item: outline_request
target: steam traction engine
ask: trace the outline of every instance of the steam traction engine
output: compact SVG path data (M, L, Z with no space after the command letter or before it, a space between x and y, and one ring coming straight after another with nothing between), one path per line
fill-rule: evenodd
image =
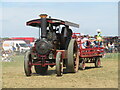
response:
M45 75L47 73L48 67L48 66L52 67L56 65L56 72L57 76L62 76L63 72L63 67L66 67L68 73L69 72L74 73L78 71L79 61L79 57L78 46L76 40L71 38L72 36L72 31L69 27L69 26L73 26L74 27L79 28L79 25L77 24L66 21L61 20L57 19L52 19L50 16L48 19L46 14L41 14L40 17L40 19L37 19L29 21L26 23L28 27L29 26L38 27L39 29L39 38L40 39L36 40L34 47L31 48L30 51L27 51L24 58L24 68L26 76L31 76L32 72L31 68L34 66L34 68L37 74ZM41 34L40 32L41 30Z

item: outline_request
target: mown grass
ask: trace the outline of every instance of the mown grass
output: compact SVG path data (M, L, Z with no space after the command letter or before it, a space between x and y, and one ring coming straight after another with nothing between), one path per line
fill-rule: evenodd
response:
M120 60L118 58L120 57L120 53L108 53L102 58L103 62L105 60Z
M26 77L24 71L24 55L17 55L13 57L13 61L11 62L2 62L3 72L2 77L3 83L2 87L5 88L67 88L65 87L72 88L108 88L117 88L118 86L118 55L120 55L120 54L114 53L110 54L109 52L105 57L101 59L102 61L102 67L100 68L94 68L94 64L93 66L90 62L90 64L86 65L86 70L79 70L78 72L73 74L69 73L64 74L62 77L56 77L55 72L55 67L51 68L48 69L50 69L48 73L48 75L43 76L35 74L35 72L33 69L33 73L31 77Z
M13 56L12 59L14 61L8 62L2 62L2 67L18 67L23 66L24 62L24 55L15 55L17 56ZM107 53L102 59L102 61L108 60L106 61L113 60L120 60L118 58L120 57L120 53Z
M6 67L4 68L9 67L18 67L22 66L24 62L23 63L24 59L24 56L22 55L16 55L18 56L13 56L12 59L14 61L8 62L2 62L2 66L3 68Z

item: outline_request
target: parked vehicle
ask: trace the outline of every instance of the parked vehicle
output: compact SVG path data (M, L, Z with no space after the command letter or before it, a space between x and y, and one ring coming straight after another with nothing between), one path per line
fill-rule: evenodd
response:
M5 40L4 42L3 40L3 45L2 46L4 51L8 50L15 51L24 52L30 49L27 45L25 41L21 40Z

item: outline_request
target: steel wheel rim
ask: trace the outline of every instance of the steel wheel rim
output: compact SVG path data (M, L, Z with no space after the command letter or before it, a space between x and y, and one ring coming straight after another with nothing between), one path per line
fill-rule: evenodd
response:
M97 65L98 64L99 67L101 64L100 60L99 58Z
M85 69L85 62L83 62L82 67L82 69Z
M30 71L30 75L32 71L31 72L32 62L30 61L28 61L28 70Z
M68 55L67 58L68 56L67 60L68 58L67 63L67 71L69 72L76 73L78 70L79 64L79 60L78 56L79 58L78 54L79 56L78 51L77 43L75 39L71 39L70 43L69 44L67 54Z
M61 75L63 75L63 62L60 63Z
M60 72L62 76L63 74L63 65L62 58L62 54L59 58L60 64Z
M76 45L74 48L74 52L73 56L74 60L74 69L76 73L77 71L77 69L78 65L77 67L78 63L78 51ZM76 44L76 43L75 42L75 44Z
M58 76L62 76L63 74L63 66L62 53L60 52L58 52L56 58L56 69L57 73L56 71L57 75Z

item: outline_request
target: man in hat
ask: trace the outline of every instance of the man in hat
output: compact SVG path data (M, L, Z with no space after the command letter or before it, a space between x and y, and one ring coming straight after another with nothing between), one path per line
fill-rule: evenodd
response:
M100 46L102 46L102 42L103 40L101 34L101 30L99 29L97 29L97 40Z

